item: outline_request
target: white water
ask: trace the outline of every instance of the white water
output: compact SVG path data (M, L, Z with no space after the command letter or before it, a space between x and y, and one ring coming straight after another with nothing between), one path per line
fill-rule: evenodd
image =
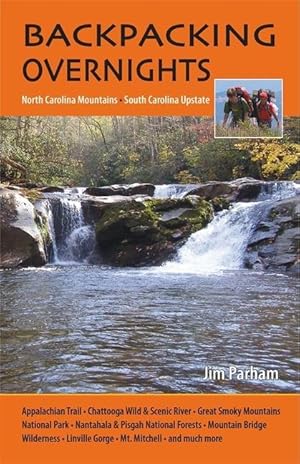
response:
M69 235L76 229L84 225L84 221L82 211L81 202L78 200L70 200L65 198L61 198L60 203L61 201L62 213L61 215L62 227L65 235Z
M255 225L253 214L257 208L257 204L251 203L238 203L230 210L225 210L218 214L207 227L193 234L182 248L180 249L176 260L166 263L162 268L165 272L188 273L209 273L241 268L243 264L243 257L248 239Z
M263 189L262 193L258 196L257 201L271 200L276 201L298 195L300 191L300 185L294 182L282 181L280 182L276 182L273 184L269 184Z
M52 253L51 262L59 264L68 264L76 262L85 262L89 255L93 250L95 243L95 232L93 226L86 225L84 219L80 200L75 200L62 197L58 198L56 197L55 201L60 203L58 207L50 200L46 200L45 211L47 216L49 231L52 243Z
M64 188L64 193L66 194L82 196L84 192L87 188L88 187L68 187Z
M66 250L63 257L65 262L71 261L72 262L85 262L88 255L92 252L94 247L95 235L93 227L88 225L84 225L74 229L66 239Z
M184 197L185 194L194 189L197 185L198 184L190 184L186 185L182 184L163 184L161 185L156 185L155 187L154 198L162 199L169 198L180 198Z
M179 251L176 260L167 263L160 268L163 272L182 273L211 273L243 267L243 257L250 236L257 223L264 208L273 201L295 196L299 190L300 186L291 182L278 182L266 188L254 203L237 203L229 210L221 211L206 228L193 234ZM94 249L95 245L95 235L94 226L85 224L80 200L60 196L54 198L59 204L59 208L49 199L45 201L44 210L48 219L48 224L52 242L52 262L62 264L78 262L85 262ZM155 198L180 198L193 189L194 185L174 185L156 185Z
M224 210L220 213L216 215L212 222L205 228L193 234L179 251L176 259L167 263L161 267L162 272L179 273L197 273L202 274L217 273L226 270L232 270L242 268L245 251L252 232L259 221L266 207L270 206L271 202L295 196L299 190L299 185L291 182L281 182L273 185L269 191L262 193L256 202L248 203L236 203L230 210Z

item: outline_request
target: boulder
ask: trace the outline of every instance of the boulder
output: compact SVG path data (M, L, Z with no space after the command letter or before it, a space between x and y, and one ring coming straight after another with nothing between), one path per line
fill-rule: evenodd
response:
M21 182L17 184L15 184L15 185L21 188L26 189L43 188L43 185L38 183L32 182Z
M98 221L102 216L104 211L108 205L120 206L124 203L129 203L138 199L142 201L144 197L114 195L106 197L98 196L87 196L89 195L81 197L81 203L85 220L88 223L94 223ZM150 199L146 195L143 200Z
M88 187L84 192L84 194L95 196L109 196L116 195L125 196L142 195L153 196L155 190L155 186L151 184L144 183L144 184L120 185L115 185L104 187Z
M299 216L300 209L299 206L299 196L279 201L271 206L266 213L267 217L258 223L249 240L245 260L246 267L254 268L257 260L266 268L283 271L285 270L295 274L298 272L299 255L300 245Z
M257 181L255 182L247 183L243 183L239 185L235 195L234 200L238 202L243 201L251 201L255 200L259 196L262 191L265 184L264 182Z
M216 181L208 182L204 184L200 184L184 196L193 195L198 195L207 200L212 200L217 197L221 197L226 199L229 201L254 201L262 193L271 189L274 184L273 182L266 182L250 178L243 178L228 182L222 182Z
M231 185L237 187L236 193L232 200L233 201L252 201L257 200L260 195L261 199L266 198L271 199L274 193L274 189L275 187L277 192L280 192L280 188L287 182L283 181L268 181L257 180L249 178L242 178L231 182Z
M109 186L107 187L88 187L83 193L87 195L96 196L94 197L103 196L109 196L116 195L121 196L125 195L125 187L121 186Z
M142 184L135 184L129 185L127 189L126 194L131 196L134 195L146 195L151 197L154 195L155 187L155 186L149 183L144 183Z
M194 189L187 193L185 196L192 195L197 195L207 200L211 200L216 197L225 196L230 196L234 193L237 188L228 182L221 182L214 181L203 184L201 184Z
M30 201L15 191L6 189L0 189L1 213L1 268L14 268L20 266L43 266L46 262L46 256L44 246L43 227L34 207Z
M142 202L135 201L116 204L106 205L102 215L96 225L96 237L103 258L106 263L119 266L140 266L152 264L160 264L176 253L178 245L183 243L191 234L205 226L213 218L213 209L210 203L198 197L193 197L184 199L171 199L161 200L155 199Z
M45 193L62 193L64 192L64 188L63 187L51 186L47 186L40 189L40 192Z
M266 243L267 242L273 242L275 239L280 228L277 224L277 226L271 227L267 230L262 230L259 225L255 232L252 236L248 244L250 246L252 246L258 244L262 242Z

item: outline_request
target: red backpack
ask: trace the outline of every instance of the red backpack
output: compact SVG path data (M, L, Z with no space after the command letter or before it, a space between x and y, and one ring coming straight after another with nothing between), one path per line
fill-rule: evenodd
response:
M259 121L264 122L264 121L268 121L273 118L272 117L274 113L273 107L272 103L271 103L267 101L264 107L261 104L261 99L257 104L257 113Z
M244 99L247 103L249 107L249 112L250 116L251 116L254 110L252 99L249 93L245 87L234 87L237 93L237 96Z

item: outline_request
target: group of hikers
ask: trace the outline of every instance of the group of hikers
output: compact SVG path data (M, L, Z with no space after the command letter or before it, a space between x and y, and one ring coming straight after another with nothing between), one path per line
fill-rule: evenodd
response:
M223 126L229 127L233 128L248 120L261 128L271 128L273 118L277 123L278 128L280 124L278 117L278 108L272 100L275 96L274 91L259 89L258 91L254 91L252 97L244 87L232 87L227 90L227 96L228 100L225 102Z

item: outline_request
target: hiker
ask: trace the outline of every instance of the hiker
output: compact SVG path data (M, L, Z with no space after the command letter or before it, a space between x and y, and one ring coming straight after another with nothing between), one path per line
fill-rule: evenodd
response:
M256 105L257 118L259 127L264 128L268 127L269 128L273 127L272 126L272 122L273 118L275 119L277 123L277 127L281 126L280 125L275 106L274 105L271 101L268 101L268 96L267 92L262 91L259 95L259 100Z
M226 126L230 113L232 113L232 120L230 123L230 127L235 127L239 124L249 119L251 110L246 100L241 96L240 96L235 88L229 88L227 91L227 95L228 99L224 106L224 114L223 127Z

